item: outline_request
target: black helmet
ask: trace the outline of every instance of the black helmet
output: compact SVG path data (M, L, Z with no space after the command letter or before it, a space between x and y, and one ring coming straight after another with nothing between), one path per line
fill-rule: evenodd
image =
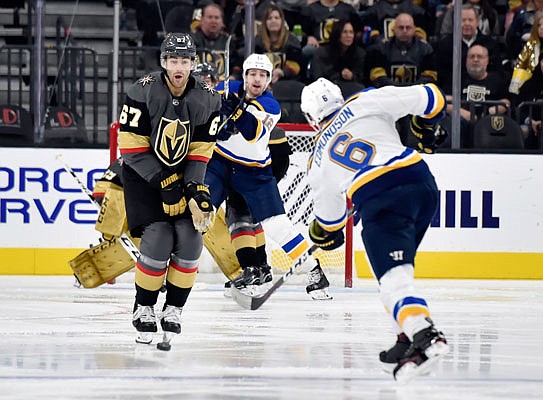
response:
M189 34L185 33L168 33L162 43L160 51L161 51L160 56L161 60L165 60L167 56L180 57L184 57L196 60L196 48L194 42L192 38Z
M219 81L218 80L218 74L217 70L212 64L206 63L205 62L197 65L193 72L193 75L201 77L211 77L211 79L215 82Z

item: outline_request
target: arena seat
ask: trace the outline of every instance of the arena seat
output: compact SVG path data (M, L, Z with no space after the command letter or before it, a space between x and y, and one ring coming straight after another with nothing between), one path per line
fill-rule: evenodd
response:
M505 115L486 115L477 122L473 128L473 147L477 149L515 150L524 148L524 140L520 126L512 118Z
M7 147L32 147L34 143L33 138L33 124L31 114L25 109L16 105L0 105L0 146Z
M280 122L285 123L305 123L306 121L300 108L301 98L301 93L306 84L293 80L280 80L272 85L272 91L274 96L281 106L281 117Z

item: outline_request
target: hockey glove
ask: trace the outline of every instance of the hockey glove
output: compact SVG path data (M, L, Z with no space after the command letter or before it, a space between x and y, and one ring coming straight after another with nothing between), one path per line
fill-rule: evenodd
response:
M234 93L230 92L226 98L222 97L222 101L220 113L227 118L234 116L238 111L242 109L242 107L244 100L243 98L238 98Z
M231 136L235 134L235 126L233 121L232 120L228 120L225 124L223 128L221 129L217 135L217 140L224 140L222 141L228 140ZM223 118L225 118L224 115Z
M186 185L185 191L188 201L188 205L192 215L193 224L196 230L200 232L206 232L213 222L214 216L214 212L209 190L207 186L203 184L192 181Z
M436 145L435 140L435 125L431 124L427 124L423 118L415 115L413 115L410 124L410 129L412 134L419 140L418 147L422 152L431 154L435 152Z
M309 229L309 235L311 240L320 248L326 251L333 250L339 248L343 244L345 240L344 235L342 230L332 232L326 231L319 225L316 219L311 222Z
M186 201L183 194L181 183L178 174L167 171L163 171L151 180L150 184L160 190L163 203L163 209L165 213L171 216L175 216L184 213L186 206Z

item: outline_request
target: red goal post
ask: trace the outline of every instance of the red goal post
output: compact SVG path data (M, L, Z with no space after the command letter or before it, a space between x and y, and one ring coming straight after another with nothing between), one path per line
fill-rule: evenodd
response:
M306 238L308 238L308 226L313 218L313 209L309 186L306 177L307 162L314 146L315 131L307 124L277 124L280 128L284 129L293 153L290 157L290 166L285 177L278 183L288 217ZM352 287L353 283L353 218L349 217L345 230L345 244L338 249L330 252L319 250L315 251L315 256L320 260L324 270L330 278L331 282L339 285L344 283L345 287ZM269 261L276 272L282 274L292 265L291 261L277 245L267 238ZM118 147L118 138L119 122L113 122L110 127L109 137L110 141L110 158L112 163L119 156ZM348 209L352 206L348 201Z
M284 129L293 153L290 157L290 165L286 176L279 183L279 188L287 214L296 227L307 237L308 227L313 218L313 208L309 185L306 178L307 162L314 147L316 132L307 124L289 124L281 123L277 126ZM317 249L316 255L320 260L326 272L338 285L340 280L347 287L352 287L353 281L353 218L349 217L345 230L345 244L338 249L330 252L325 252ZM352 204L346 199L348 208L352 208ZM276 268L274 262L276 257L272 257L272 265ZM341 275L345 279L336 279Z

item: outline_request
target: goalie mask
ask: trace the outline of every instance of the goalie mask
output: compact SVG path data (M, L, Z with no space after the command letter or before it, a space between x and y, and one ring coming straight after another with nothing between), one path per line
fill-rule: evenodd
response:
M271 83L272 77L273 66L271 62L267 56L263 54L250 54L246 59L243 64L243 74L244 86L246 87L247 84L246 79L248 71L252 69L257 69L266 71L268 77L266 83L266 88Z
M196 47L190 35L186 33L168 33L166 36L161 45L160 52L160 60L162 68L166 69L166 59L169 57L174 57L189 58L193 61L193 65L192 69L194 69L196 60Z
M344 99L341 90L338 86L324 78L320 78L306 87L302 90L301 97L301 104L300 108L309 124L314 130L319 131L320 129L319 123L336 111L344 104Z

